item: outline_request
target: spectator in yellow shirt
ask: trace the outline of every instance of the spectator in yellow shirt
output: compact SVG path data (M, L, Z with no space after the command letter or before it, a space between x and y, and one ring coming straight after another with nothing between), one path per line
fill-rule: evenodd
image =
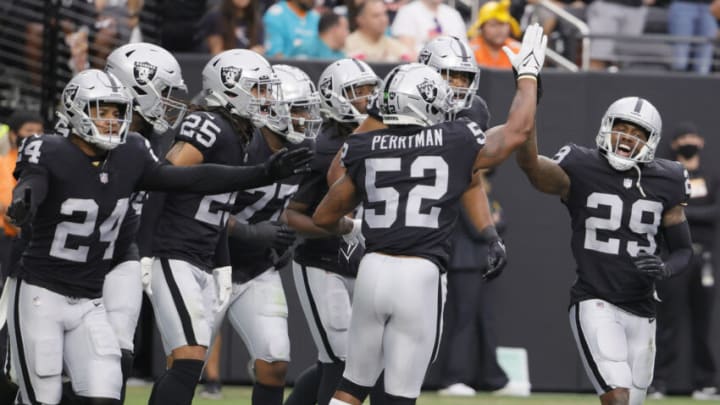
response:
M477 63L482 67L502 69L511 69L512 65L506 54L502 50L503 46L507 46L515 52L519 51L520 43L511 38L511 34L518 39L521 35L519 24L509 13L510 0L501 1L489 1L481 7L476 21L469 30L470 46L474 50Z

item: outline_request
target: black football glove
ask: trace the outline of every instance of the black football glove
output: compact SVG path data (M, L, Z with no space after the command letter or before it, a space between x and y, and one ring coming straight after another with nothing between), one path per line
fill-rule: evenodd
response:
M13 201L6 211L6 215L14 226L20 227L26 224L31 220L32 216L31 193L31 189L26 187L23 197Z
M659 280L668 278L671 274L670 270L659 256L649 254L645 252L639 252L637 256L632 259L637 269L647 276Z
M259 245L263 247L276 249L278 251L284 251L293 244L296 238L296 232L285 224L277 222L265 221L249 226L249 235L251 243Z
M502 239L496 239L488 243L488 261L487 266L482 275L483 279L487 281L493 280L501 274L507 263L507 255L505 246Z
M289 151L284 148L272 155L264 164L266 174L273 179L282 179L296 174L308 172L310 169L308 165L312 158L313 153L308 147L302 147Z

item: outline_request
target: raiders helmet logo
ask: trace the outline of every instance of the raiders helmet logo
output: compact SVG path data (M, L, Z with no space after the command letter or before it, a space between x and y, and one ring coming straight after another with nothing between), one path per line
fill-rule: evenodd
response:
M62 96L64 105L67 109L71 108L78 90L78 86L74 84L71 84L66 87L65 91Z
M434 102L437 96L438 90L434 83L429 79L425 78L422 83L416 86L423 100L430 104Z
M418 58L418 62L427 65L429 61L432 54L429 50L425 49L423 49L419 55Z
M242 75L242 69L232 66L221 67L221 80L224 86L230 89L236 86Z
M148 62L137 61L134 64L133 72L135 81L140 85L146 85L151 82L154 78L156 74L158 67Z
M326 77L319 85L319 91L322 96L326 99L330 99L331 97L332 85L332 80L330 77Z

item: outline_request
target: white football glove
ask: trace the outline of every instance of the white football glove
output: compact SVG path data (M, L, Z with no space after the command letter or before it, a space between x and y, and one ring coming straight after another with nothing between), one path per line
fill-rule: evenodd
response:
M362 219L351 219L353 225L352 230L348 233L341 236L347 244L351 246L355 244L359 244L365 248L365 239L361 232L362 228Z
M221 312L229 302L232 292L232 270L231 266L225 266L223 267L215 268L212 273L217 291L217 304L218 312Z
M516 54L508 47L504 45L503 49L517 73L517 77L528 76L537 77L544 64L547 42L547 37L543 32L542 27L535 22L526 29L519 52Z
M141 265L141 277L143 289L148 296L148 297L152 297L151 281L152 275L152 265L155 258L149 257L142 257L140 261Z

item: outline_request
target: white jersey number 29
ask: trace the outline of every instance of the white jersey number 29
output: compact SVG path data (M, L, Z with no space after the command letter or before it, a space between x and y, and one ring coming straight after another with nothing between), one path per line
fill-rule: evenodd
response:
M588 196L586 206L592 208L609 207L609 214L608 218L592 217L587 218L585 222L586 231L585 235L584 248L608 254L619 254L621 241L617 238L609 238L605 241L599 240L597 234L597 230L617 231L622 225L624 203L618 195L594 192ZM654 254L657 246L655 239L662 217L663 207L660 202L642 199L638 199L630 206L630 216L628 226L632 232L646 237L648 245L641 246L637 241L628 241L626 248L628 254L634 258L641 251ZM652 222L643 222L644 213L647 220Z
M448 189L448 178L449 170L447 162L441 156L420 156L414 159L410 167L410 178L423 178L427 169L434 172L435 180L433 185L417 185L409 191L405 213L405 226L410 226L430 228L438 228L441 208L433 206L428 213L420 213L422 199L439 200L445 195ZM401 158L373 158L365 160L366 175L365 180L368 202L385 202L385 208L381 214L374 208L365 209L364 218L369 228L389 228L397 221L399 206L399 193L394 187L376 187L377 174L383 172L396 172L401 170Z

